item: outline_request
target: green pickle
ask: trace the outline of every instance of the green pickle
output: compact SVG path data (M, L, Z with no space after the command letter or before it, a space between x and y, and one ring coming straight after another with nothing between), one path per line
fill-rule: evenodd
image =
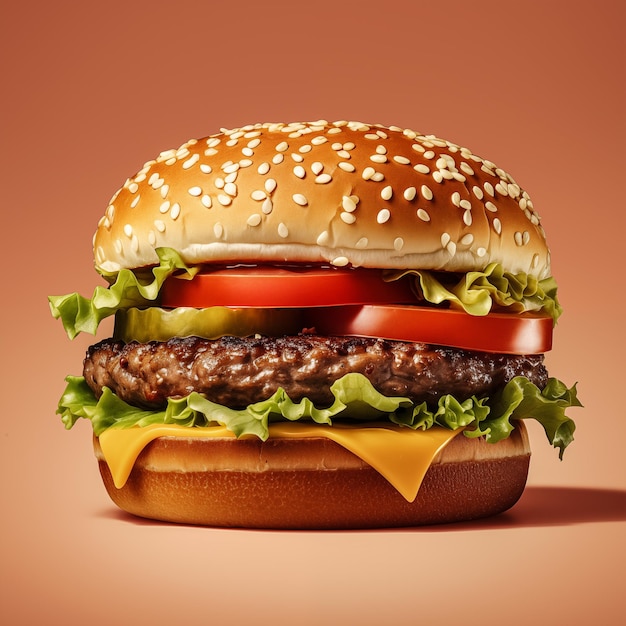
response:
M133 308L117 311L115 321L114 338L127 342L136 341L144 343L150 341L165 341L173 337L197 336L209 339L216 339L223 336L232 336L243 337L256 335L275 336L300 333L303 328L302 313L297 309L266 309L215 307L201 309L182 307L171 310L157 307L151 307L145 309Z

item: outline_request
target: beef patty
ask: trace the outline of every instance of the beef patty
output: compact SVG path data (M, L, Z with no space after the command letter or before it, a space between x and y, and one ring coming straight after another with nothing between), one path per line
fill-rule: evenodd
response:
M295 402L307 397L319 407L329 406L334 400L329 388L334 381L347 373L356 372L365 375L377 390L386 395L407 397L417 403L425 401L432 407L443 394L452 393L460 402L474 395L480 398L490 395L515 376L525 376L541 388L546 384L548 375L543 363L543 355L524 356L482 353L416 343L354 337L326 337L312 334L281 337L244 338L228 337L212 340L195 337L174 338L164 342L129 343L108 339L89 347L84 364L84 377L98 398L105 385L131 405L155 409L165 407L168 398L184 397L193 391L203 394L211 401L234 408L240 408L269 397L281 386Z

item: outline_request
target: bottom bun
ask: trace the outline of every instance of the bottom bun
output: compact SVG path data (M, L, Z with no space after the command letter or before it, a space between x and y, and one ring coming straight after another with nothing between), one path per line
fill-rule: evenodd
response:
M496 444L460 436L455 437L437 456L425 476L414 502L406 501L385 478L355 455L327 438L271 439L265 442L255 439L202 439L165 437L154 440L140 454L126 483L122 488L116 488L96 437L94 446L104 484L112 500L123 510L137 516L164 521L208 526L286 529L342 529L400 527L466 521L502 513L515 504L525 488L530 460L528 437L523 423L519 423L509 438Z

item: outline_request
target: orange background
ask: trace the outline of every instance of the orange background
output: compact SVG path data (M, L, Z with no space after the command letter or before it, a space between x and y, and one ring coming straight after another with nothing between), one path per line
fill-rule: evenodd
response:
M434 624L620 624L625 556L624 365L625 128L624 5L620 0L495 2L354 1L124 2L40 2L5 5L1 27L2 91L1 222L5 272L0 321L1 446L0 621L9 624L243 624ZM48 312L46 296L75 290L88 295L98 281L91 264L91 235L113 192L148 159L191 138L258 121L351 118L408 127L455 141L496 162L530 192L548 233L564 314L556 330L554 350L547 359L551 373L578 387L586 409L571 412L578 424L577 437L562 463L531 424L534 453L527 492L512 512L488 521L447 527L358 532L272 532L181 527L133 520L118 513L103 490L91 450L88 423L66 433L54 413L66 373L79 373L84 350L94 338L83 336L70 343Z

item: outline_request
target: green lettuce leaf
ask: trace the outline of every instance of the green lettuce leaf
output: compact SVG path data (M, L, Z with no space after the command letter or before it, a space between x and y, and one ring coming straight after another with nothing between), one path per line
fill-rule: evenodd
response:
M95 334L101 321L121 309L154 304L157 299L162 285L167 278L176 272L180 273L184 278L192 278L199 269L187 267L178 253L169 248L158 248L159 265L141 272L137 272L126 269L104 277L112 281L109 287L97 286L90 300L76 293L60 296L52 296L48 298L52 314L56 319L60 318L68 336L72 339L81 332Z
M416 270L390 270L385 273L385 280L396 280L408 275L416 276L416 290L419 296L433 304L449 303L452 307L462 309L470 314L479 316L486 315L495 308L501 308L516 312L532 311L544 313L552 317L555 323L562 311L557 296L557 286L553 276L540 280L525 273L514 274L504 271L500 264L492 263L482 271L472 271L461 276L451 273Z
M484 436L488 442L495 443L509 436L514 427L511 421L532 418L541 423L552 446L560 448L561 459L564 450L573 440L574 422L564 414L567 407L580 406L575 385L570 389L553 377L542 391L526 378L518 377L509 382L498 395L490 399L470 398L460 402L449 394L440 398L436 408L430 408L424 403L416 405L407 398L385 396L377 391L363 374L351 373L337 380L331 387L334 400L329 408L317 408L306 398L299 402L293 402L283 389L279 389L269 398L240 410L231 409L210 401L195 392L184 398L169 400L165 410L149 411L132 407L106 388L97 400L82 377L66 377L67 386L59 402L58 411L65 426L69 430L79 418L90 419L96 437L109 428L143 427L152 424L176 424L188 427L198 427L220 424L232 431L236 436L254 435L263 440L268 439L270 422L303 420L332 426L334 420L369 422L388 420L398 425L423 430L436 426L452 429L465 427L465 435L471 437Z

